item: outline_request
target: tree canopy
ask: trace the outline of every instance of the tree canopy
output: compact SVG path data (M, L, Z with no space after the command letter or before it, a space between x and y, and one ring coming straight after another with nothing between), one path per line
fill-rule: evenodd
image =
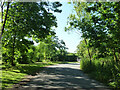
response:
M33 41L34 39L34 41L38 42L46 38L48 35L51 36L55 35L55 33L52 27L57 27L56 18L53 14L52 12L56 12L60 13L62 11L58 9L62 4L58 2L12 2L10 3L9 4L9 8L6 20L5 28L3 32L2 39L3 51L3 60L5 60L5 62L9 62L8 61L13 65L14 65L16 61L17 63L17 59L21 58L21 59L25 58L23 59L27 58L27 53L30 46L34 44ZM5 16L6 10L7 9L4 9L3 16ZM30 40L31 38L32 40Z
M84 3L86 2L81 2L75 1L73 0L72 2L74 6L74 11L75 13L70 14L70 16L68 18L68 24L65 29L65 31L69 31L73 30L79 32L80 35L82 35L82 39L77 47L77 53L81 60L81 69L85 72L89 73L94 76L96 76L95 78L100 81L103 82L105 82L114 87L120 88L119 87L120 83L120 79L118 78L120 69L120 40L119 34L120 32L120 8L120 2L90 2ZM110 79L114 81L109 81Z

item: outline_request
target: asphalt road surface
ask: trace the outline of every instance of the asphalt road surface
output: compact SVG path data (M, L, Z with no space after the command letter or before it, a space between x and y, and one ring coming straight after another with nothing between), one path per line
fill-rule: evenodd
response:
M59 64L45 67L44 69L43 67L43 71L41 71L36 75L31 77L33 78L28 82L26 83L28 84L24 84L20 87L16 87L13 89L18 90L43 90L45 89L54 90L58 89L56 90L111 90L107 88L109 87L103 85L103 84L91 79L80 70L80 64L78 63L73 63L69 64Z

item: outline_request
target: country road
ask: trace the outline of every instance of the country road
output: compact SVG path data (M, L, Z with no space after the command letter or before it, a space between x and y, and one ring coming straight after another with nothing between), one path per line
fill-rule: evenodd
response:
M53 90L57 89L64 90L110 90L107 87L100 83L96 81L91 79L80 70L80 64L78 63L73 63L69 64L61 64L49 66L45 67L43 71L42 71L36 75L26 84L18 88L15 88L15 90L38 90L49 89Z

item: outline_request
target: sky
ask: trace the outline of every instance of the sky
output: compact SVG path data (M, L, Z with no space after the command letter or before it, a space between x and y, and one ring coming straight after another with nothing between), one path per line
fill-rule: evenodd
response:
M81 39L80 35L78 34L74 31L69 32L65 32L64 28L67 26L67 17L71 14L73 9L73 5L72 4L68 4L67 1L69 0L57 0L55 1L59 1L63 4L62 5L59 9L63 10L62 11L61 13L54 13L55 17L56 15L58 27L54 30L56 30L56 36L58 36L59 40L63 40L65 42L66 46L68 49L67 51L73 53L75 52L77 48L76 48L79 43ZM35 43L34 41L35 45L38 45ZM56 0L52 0L54 1Z
M59 39L64 41L66 45L66 47L69 49L66 51L73 53L75 52L77 48L76 48L79 43L81 39L80 35L75 32L74 30L70 32L65 32L65 30L64 29L67 24L67 17L72 13L73 5L71 4L67 4L67 2L60 2L62 3L62 7L58 9L62 9L62 13L54 13L54 15L55 15L57 19L58 27L56 29L56 37L57 35Z

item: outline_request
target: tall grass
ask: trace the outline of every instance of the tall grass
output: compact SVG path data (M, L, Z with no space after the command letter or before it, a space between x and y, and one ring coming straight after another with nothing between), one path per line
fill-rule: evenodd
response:
M95 79L105 84L115 88L120 88L120 64L117 63L117 65L113 60L113 59L109 57L110 58L101 58L97 60L92 60L91 64L90 61L88 59L84 58L83 58L80 63L80 67L85 73L89 73L87 74L91 76L90 77Z

